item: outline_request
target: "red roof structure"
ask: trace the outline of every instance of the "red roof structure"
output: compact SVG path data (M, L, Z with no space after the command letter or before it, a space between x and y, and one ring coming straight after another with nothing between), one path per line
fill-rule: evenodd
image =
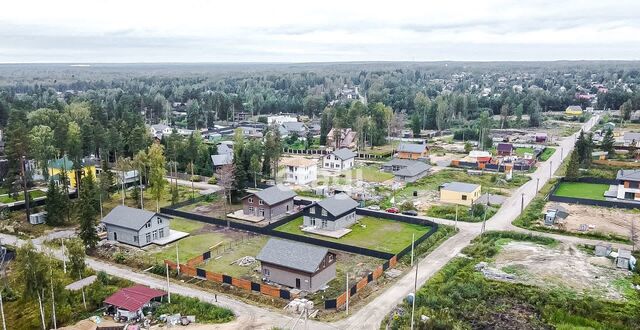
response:
M165 291L154 289L139 284L131 287L122 289L105 299L104 303L129 311L137 311L147 304L153 299L165 296L167 294Z

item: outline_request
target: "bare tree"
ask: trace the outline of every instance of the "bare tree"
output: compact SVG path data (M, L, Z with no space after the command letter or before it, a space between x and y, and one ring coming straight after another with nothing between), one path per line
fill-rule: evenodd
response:
M217 180L217 184L223 188L225 199L225 208L227 204L227 200L231 204L231 190L233 186L235 179L235 166L232 164L222 165L222 167L216 171L215 176Z

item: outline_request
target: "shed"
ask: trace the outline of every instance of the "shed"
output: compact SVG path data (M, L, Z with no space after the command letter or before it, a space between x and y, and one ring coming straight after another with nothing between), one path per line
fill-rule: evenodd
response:
M47 212L45 211L41 212L35 213L29 215L29 223L33 225L42 224L43 224L46 222L46 218Z
M167 294L165 291L154 289L141 285L134 285L134 286L122 289L118 291L104 300L104 304L107 305L107 313L114 315L119 318L125 318L129 320L135 318L142 316L142 308L150 306L151 302L159 300Z
M619 248L618 250L618 254L615 260L615 263L618 268L626 269L630 269L632 256L630 250Z
M600 243L595 246L595 255L599 257L604 257L609 256L612 251L612 247L611 244L608 244Z

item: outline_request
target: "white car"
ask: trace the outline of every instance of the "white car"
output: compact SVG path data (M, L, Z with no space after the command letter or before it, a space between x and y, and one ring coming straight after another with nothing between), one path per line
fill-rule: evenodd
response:
M379 210L381 209L380 206L376 205L371 205L367 207L368 209L373 210Z

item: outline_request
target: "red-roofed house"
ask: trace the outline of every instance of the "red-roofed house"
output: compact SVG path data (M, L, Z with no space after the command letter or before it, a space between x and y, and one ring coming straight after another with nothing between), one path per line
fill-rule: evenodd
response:
M107 305L107 310L108 314L115 315L116 318L125 318L128 320L143 316L142 309L151 305L151 301L158 301L168 294L165 291L154 289L139 284L131 287L122 289L105 299L104 304Z

